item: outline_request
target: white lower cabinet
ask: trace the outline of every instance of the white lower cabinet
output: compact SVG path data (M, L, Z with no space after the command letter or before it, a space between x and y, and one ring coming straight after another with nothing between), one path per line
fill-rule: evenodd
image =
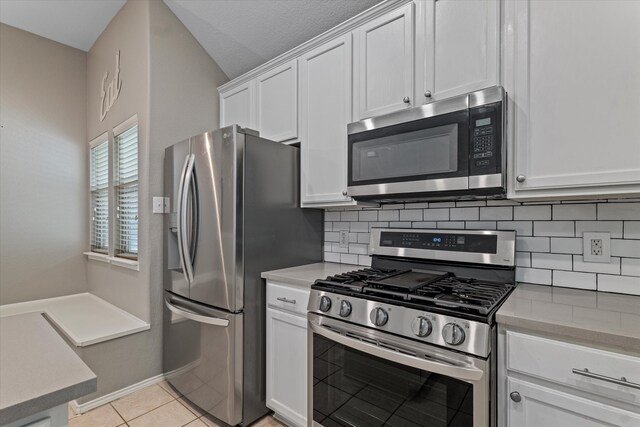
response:
M616 352L523 332L500 328L499 340L498 399L499 406L498 427L588 427L603 426L640 427L640 391L634 386L640 383L640 358ZM619 382L623 377L626 384Z
M266 405L291 425L302 427L307 426L307 331L306 308L309 292L267 283L267 304L266 379L267 386L266 395ZM287 307L278 308L275 304L290 305ZM271 305L271 301L278 302Z
M507 413L508 419L506 424L510 427L587 427L606 426L635 427L640 426L640 414L635 413L597 402L524 381L508 378L508 394L513 397L509 399Z

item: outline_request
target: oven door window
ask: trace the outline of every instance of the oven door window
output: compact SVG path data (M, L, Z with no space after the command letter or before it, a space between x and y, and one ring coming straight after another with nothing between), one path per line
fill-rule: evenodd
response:
M473 427L473 388L471 384L448 377L398 364L355 350L314 334L313 339L314 356L313 363L313 420L324 427L369 427L382 426L405 427L438 427L442 426Z
M467 174L468 166L468 113L465 111L403 124L351 135L349 141L349 160L350 164L349 185L360 185L445 178L463 176Z

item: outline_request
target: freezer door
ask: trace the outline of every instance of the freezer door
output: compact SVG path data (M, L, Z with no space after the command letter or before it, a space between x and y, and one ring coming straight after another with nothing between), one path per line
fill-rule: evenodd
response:
M230 425L236 425L242 422L242 406L243 400L242 387L243 375L242 368L243 352L242 347L243 313L231 314L195 303L165 292L164 305L164 326L163 365L169 384L187 399L209 414Z
M184 183L190 190L189 200L196 199L195 205L197 210L195 230L196 245L189 243L194 248L190 261L193 267L193 274L190 286L190 299L222 309L234 312L243 310L242 192L244 134L236 132L236 127L232 126L191 138L191 153L194 159L193 172L187 180L193 180L196 185L189 185L191 181Z
M163 280L165 289L182 296L189 298L189 284L184 266L179 225L179 211L181 204L180 198L181 194L181 185L184 181L185 167L190 154L190 144L188 139L165 149L164 168L164 196L169 198L170 213L164 216L163 234L164 258Z

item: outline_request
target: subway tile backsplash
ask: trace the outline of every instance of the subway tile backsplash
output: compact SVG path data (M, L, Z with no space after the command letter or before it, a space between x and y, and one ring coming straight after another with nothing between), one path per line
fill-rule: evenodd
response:
M367 253L371 228L491 229L516 231L516 279L520 282L634 294L640 295L640 200L629 201L618 200L578 201L565 201L522 203L504 200L391 204L379 208L345 209L328 209L325 213L325 231L324 254L325 261L364 265L370 265L370 259ZM582 233L594 231L611 233L611 263L584 263ZM348 247L340 247L340 231L348 231Z

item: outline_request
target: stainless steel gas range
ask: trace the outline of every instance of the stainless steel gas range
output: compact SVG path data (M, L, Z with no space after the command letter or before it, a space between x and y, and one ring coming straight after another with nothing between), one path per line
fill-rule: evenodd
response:
M515 286L515 232L505 231L375 229L371 233L370 251L372 267L317 280L312 287L308 308L309 336L309 425L329 427L339 426L360 427L386 426L401 427L487 427L496 425L496 330L494 314Z

